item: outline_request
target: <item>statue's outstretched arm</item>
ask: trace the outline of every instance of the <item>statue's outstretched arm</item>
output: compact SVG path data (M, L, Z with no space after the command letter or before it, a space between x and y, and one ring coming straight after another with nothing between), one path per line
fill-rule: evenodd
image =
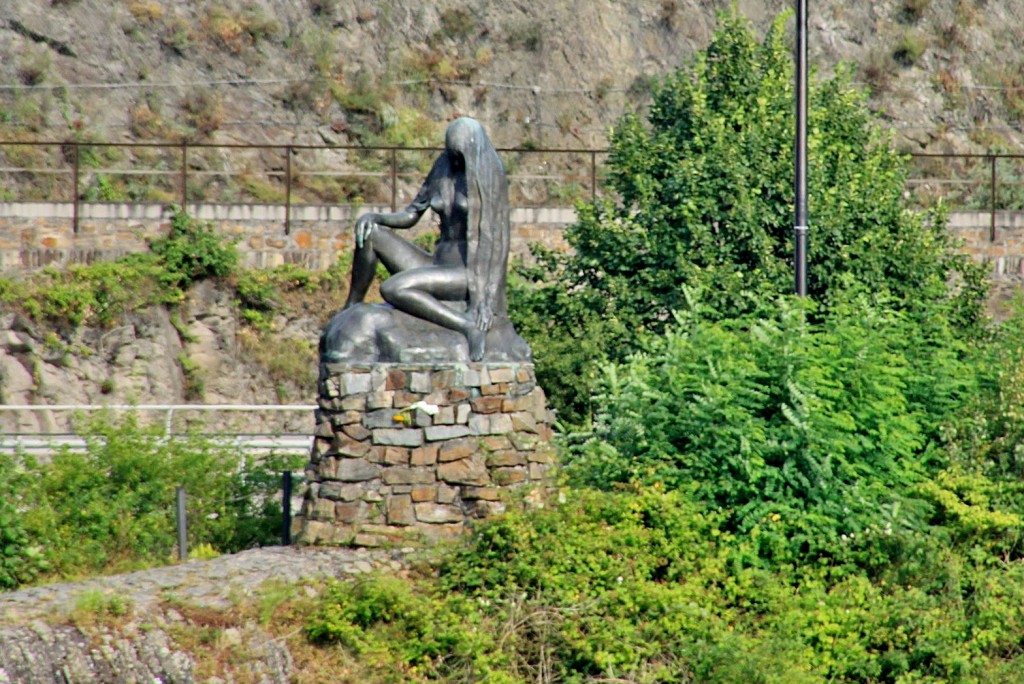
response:
M429 177L412 202L402 211L387 213L365 213L357 220L355 228L357 247L361 248L365 240L377 225L381 225L398 229L405 229L414 226L429 207Z

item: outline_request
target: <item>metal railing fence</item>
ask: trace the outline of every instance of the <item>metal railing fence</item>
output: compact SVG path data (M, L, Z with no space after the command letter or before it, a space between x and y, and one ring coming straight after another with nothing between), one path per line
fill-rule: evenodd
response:
M77 233L81 205L93 202L174 203L184 207L196 202L248 203L284 206L284 233L290 233L293 207L305 205L385 204L396 210L404 195L414 193L441 148L419 147L336 145L268 145L246 144L62 141L0 141L0 201L43 201L72 203L72 226ZM952 210L988 211L994 237L997 211L1024 211L1024 154L911 153L907 192L919 206L926 207L943 198ZM607 148L499 148L508 168L513 206L565 206L577 199L593 199L603 193L608 171L604 164L609 153Z
M26 404L0 404L0 413L55 412L76 415L99 411L125 411L139 413L162 414L163 431L161 437L169 440L176 434L183 434L186 429L176 428L174 420L176 414L191 413L275 413L302 412L312 417L315 405L202 404L103 404L89 405L67 404L46 405ZM304 432L269 431L263 432L221 431L202 435L218 443L232 446L244 451L308 452L312 444L312 428ZM72 428L70 431L19 431L0 435L0 451L11 452L16 450L49 452L63 447L78 450L86 448L87 440Z
M176 203L183 207L194 201L259 203L285 206L285 234L291 230L291 207L301 205L382 203L396 211L403 181L414 193L441 148L421 147L286 144L282 145L191 143L119 143L80 141L0 141L0 187L9 188L0 198L15 202L35 199L73 203L73 230L78 233L80 206L87 202L111 201ZM571 204L573 200L598 196L603 178L599 160L607 154L607 149L525 148L498 148L509 170L510 191L517 206L551 206Z

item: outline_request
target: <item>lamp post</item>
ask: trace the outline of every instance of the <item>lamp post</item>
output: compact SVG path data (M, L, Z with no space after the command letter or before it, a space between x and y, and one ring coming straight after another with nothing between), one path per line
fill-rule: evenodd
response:
M794 233L795 255L795 293L800 296L806 296L807 292L806 280L808 229L807 206L807 57L807 0L796 0L797 8L796 18L795 75L796 105L795 160L795 224Z

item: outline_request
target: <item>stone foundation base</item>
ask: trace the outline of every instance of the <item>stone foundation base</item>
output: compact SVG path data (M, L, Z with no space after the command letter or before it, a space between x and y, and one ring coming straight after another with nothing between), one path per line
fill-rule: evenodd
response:
M461 533L470 521L502 512L515 489L548 481L552 465L551 418L531 363L472 363L443 365L389 364L322 364L316 434L306 474L309 482L294 534L298 544L348 544L372 546L415 539L445 537Z

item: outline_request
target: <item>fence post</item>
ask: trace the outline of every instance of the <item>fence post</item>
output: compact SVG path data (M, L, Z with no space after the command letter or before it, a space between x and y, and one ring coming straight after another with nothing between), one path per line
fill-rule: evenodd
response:
M291 177L291 164L292 146L288 144L285 148L286 160L286 176L285 221L285 235L290 235L290 215L291 193L292 184Z
M994 242L996 238L995 216L996 210L997 193L996 176L996 155L990 157L991 168L990 187L991 196L990 211L990 242Z
M281 532L282 545L287 546L291 544L291 536L290 532L291 526L291 509L292 487L292 473L290 470L282 471L282 534Z
M393 146L391 150L390 161L391 185L391 212L397 212L397 150Z
M590 150L591 164L591 171L590 176L592 201L596 200L596 150Z
M73 233L76 234L79 232L79 177L80 168L79 153L79 144L77 141L72 143L72 182L73 204Z
M178 552L179 560L187 560L188 556L187 526L186 507L186 492L183 486L176 487L176 513L178 544Z
M187 143L183 139L180 144L181 148L181 174L180 178L181 192L181 211L186 213L187 193Z

